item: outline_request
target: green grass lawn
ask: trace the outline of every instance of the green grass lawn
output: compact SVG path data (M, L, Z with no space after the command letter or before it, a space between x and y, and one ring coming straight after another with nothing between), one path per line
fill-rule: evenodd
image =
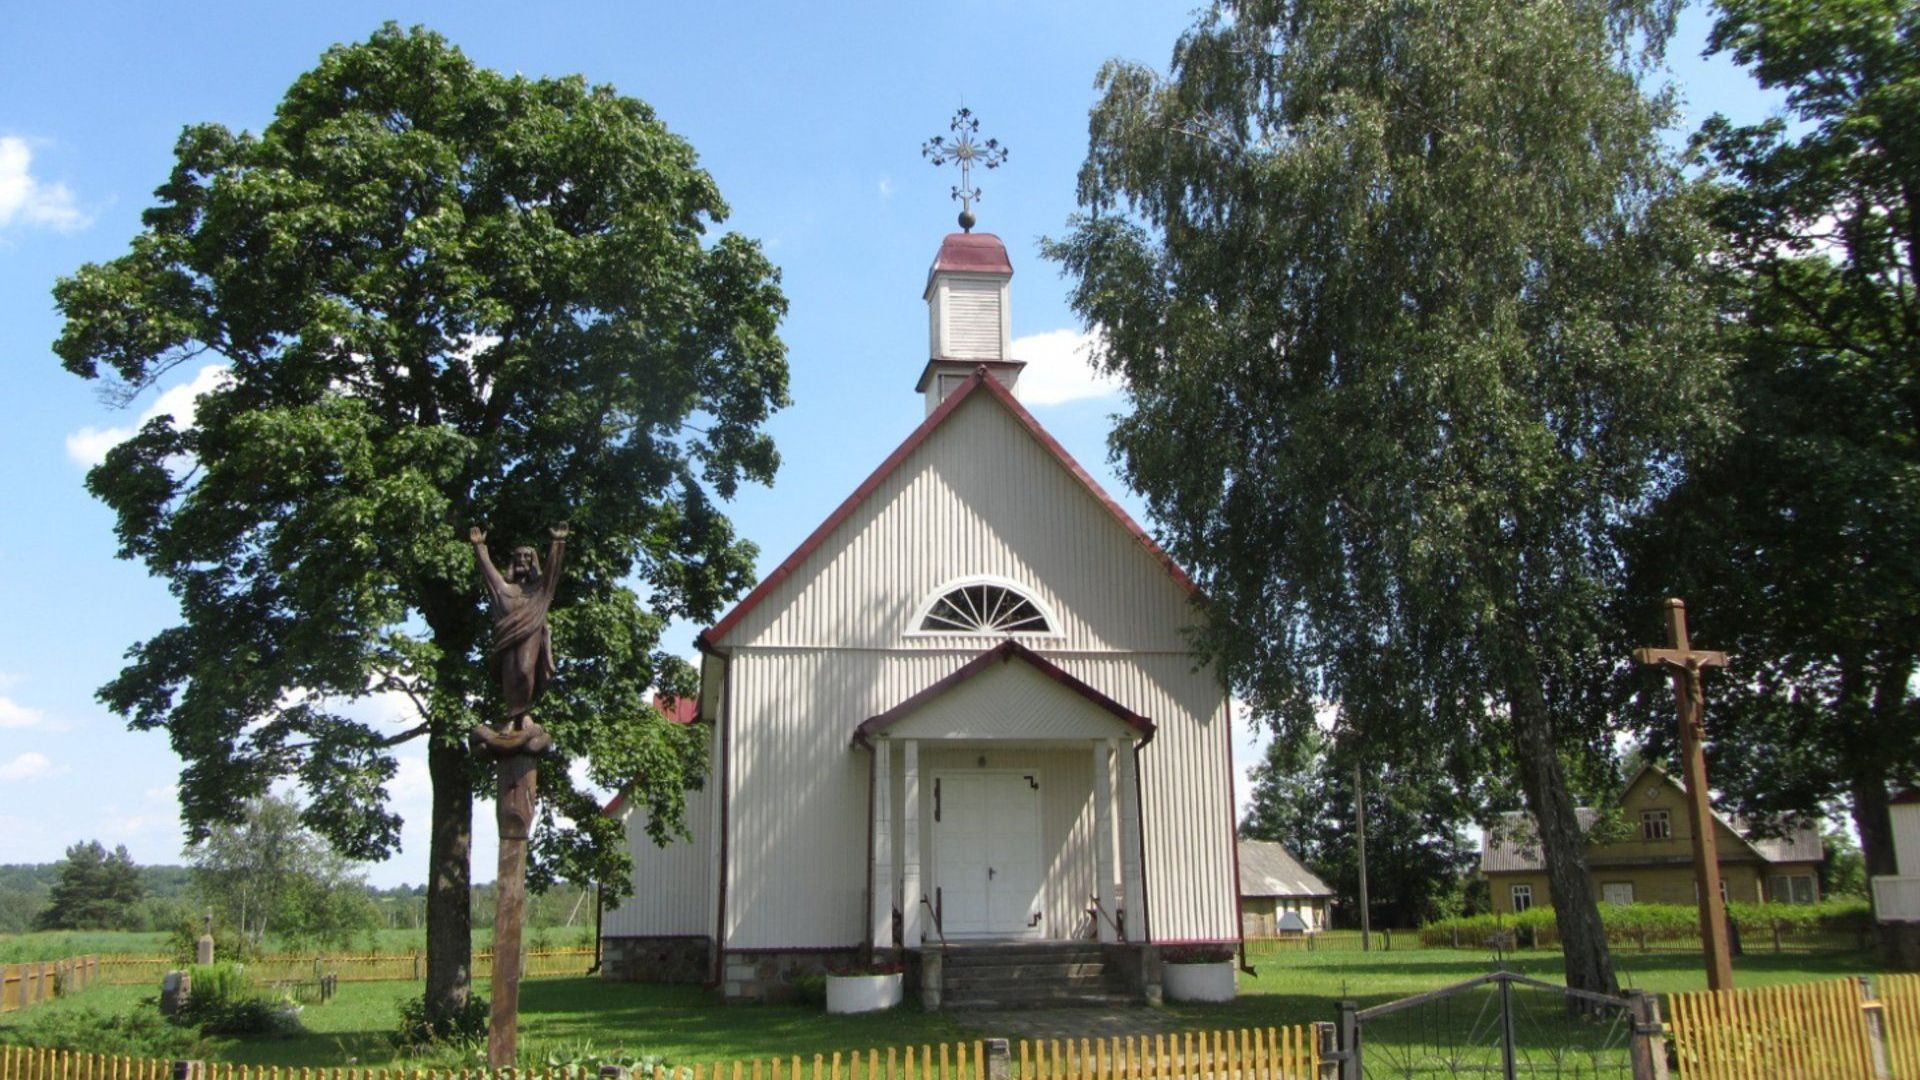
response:
M532 1055L589 1043L598 1051L654 1054L683 1063L935 1043L980 1037L984 1033L958 1026L950 1014L928 1014L910 1006L877 1016L829 1017L816 1007L789 1005L720 1005L699 988L607 984L593 978L530 979L522 987L522 1047ZM1334 1000L1346 996L1371 1006L1483 974L1493 967L1490 956L1467 951L1396 947L1393 951L1295 950L1252 956L1258 975L1241 979L1241 997L1230 1005L1170 1005L1160 1015L1179 1029L1270 1027L1334 1019ZM400 1000L419 993L418 983L343 983L336 1000L304 1010L305 1035L223 1042L214 1051L218 1060L267 1065L405 1065L387 1042ZM1872 953L1751 955L1735 961L1740 985L1804 982L1870 972L1877 964ZM1623 985L1662 993L1705 988L1698 957L1674 953L1632 954L1615 954ZM0 1038L41 1009L133 1009L157 991L149 988L102 987L21 1013L0 1015ZM1551 983L1564 981L1558 952L1528 950L1509 959L1510 968ZM1406 1039L1417 1039L1425 1019L1408 1018Z

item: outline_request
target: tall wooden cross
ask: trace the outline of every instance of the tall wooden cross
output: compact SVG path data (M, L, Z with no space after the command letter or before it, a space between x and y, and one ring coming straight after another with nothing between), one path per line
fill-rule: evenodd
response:
M1704 698L1701 672L1708 667L1726 667L1726 653L1690 648L1684 600L1676 598L1666 601L1670 647L1637 649L1633 655L1639 663L1665 669L1672 678L1678 715L1701 932L1706 954L1709 989L1732 989L1729 937L1717 857L1713 815L1710 807L1704 753Z

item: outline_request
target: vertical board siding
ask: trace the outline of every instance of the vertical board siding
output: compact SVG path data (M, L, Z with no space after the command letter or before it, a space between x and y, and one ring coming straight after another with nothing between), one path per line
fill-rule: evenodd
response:
M683 820L690 836L658 846L646 832L646 812L630 799L626 804L626 840L636 891L602 916L601 933L605 937L710 935L715 920L716 810L719 778L715 769L701 790L686 792Z
M777 585L718 644L728 649L738 646L785 647L979 649L983 638L966 635L917 635L909 624L918 605L945 583L977 574L1003 577L1038 595L1060 618L1057 636L1022 639L1039 651L1128 650L1187 653L1182 628L1196 619L1185 589L1146 547L990 394L971 396L871 494L795 572Z
M1909 877L1920 877L1920 803L1906 803L1890 807L1897 873Z

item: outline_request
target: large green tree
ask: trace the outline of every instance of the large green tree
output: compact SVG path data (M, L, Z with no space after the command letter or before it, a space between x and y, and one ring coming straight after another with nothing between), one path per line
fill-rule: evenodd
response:
M1710 708L1712 776L1725 797L1751 816L1814 818L1835 802L1849 807L1870 874L1895 872L1888 799L1893 788L1920 780L1920 702L1912 692L1920 658L1920 223L1920 8L1905 0L1722 0L1710 42L1787 98L1785 115L1745 127L1716 116L1701 129L1698 148L1715 175L1714 221L1725 233L1725 290L1740 359L1734 382L1739 434L1697 461L1640 537L1635 606L1649 612L1660 594L1685 595L1713 645L1733 652L1735 677L1716 681ZM1671 716L1649 730L1665 740Z
M428 892L428 1008L445 1013L466 997L470 956L468 905L472 804L484 767L466 750L467 731L498 712L484 663L488 622L465 529L480 524L501 544L537 542L550 522L572 522L568 566L550 619L560 668L540 715L558 743L543 771L531 875L535 888L556 877L607 882L612 898L627 879L618 823L602 818L567 766L606 788L634 782L656 839L680 829L683 791L705 776L702 734L658 718L650 688L690 691L691 671L657 647L668 617L706 618L750 581L753 553L715 506L743 480L770 481L778 458L761 425L787 399L778 274L751 239L708 233L728 209L692 149L639 101L577 78L513 78L478 67L436 34L387 26L362 44L334 48L296 82L258 135L205 123L183 131L172 170L126 255L62 279L54 294L67 323L55 346L69 371L138 392L185 365L224 364L225 378L188 416L158 418L111 452L87 484L117 515L121 552L165 580L180 604L181 622L132 647L129 665L100 694L138 729L164 729L184 762L180 799L194 840L287 775L304 786L303 821L353 858L381 858L395 850L399 823L387 804L398 744L423 740L433 789ZM369 723L364 702L376 694L405 703L415 716L404 725Z
M1124 378L1133 403L1111 440L1123 470L1211 601L1202 645L1282 739L1307 731L1316 701L1337 702L1357 750L1385 763L1406 752L1466 762L1445 743L1498 744L1513 764L1529 811L1539 820L1569 984L1594 991L1617 988L1566 778L1566 754L1605 753L1603 601L1618 587L1617 527L1655 492L1683 431L1711 421L1718 366L1697 359L1711 323L1693 271L1702 237L1685 183L1662 140L1671 104L1642 86L1672 17L1663 3L1597 0L1252 0L1212 5L1178 43L1168 77L1126 62L1105 69L1079 195L1087 211L1052 249L1071 275L1077 312L1105 330L1104 364Z
M214 823L188 853L194 891L203 909L214 913L219 924L238 932L255 951L261 947L270 931L285 943L343 946L355 933L374 928L380 917L363 877L353 864L301 821L301 807L293 800L269 794L245 803L238 821Z
M57 877L48 895L48 905L34 920L38 929L96 930L126 928L145 894L138 871L124 845L109 852L97 840L70 845L62 862L57 865Z
M1368 904L1373 927L1415 927L1440 915L1476 856L1460 828L1478 815L1473 791L1459 787L1443 768L1409 757L1396 762L1355 762L1321 737L1309 735L1298 739L1271 741L1265 759L1254 768L1252 802L1239 828L1243 837L1281 842L1334 891L1339 909L1358 925L1359 869L1354 766L1359 766L1366 813Z

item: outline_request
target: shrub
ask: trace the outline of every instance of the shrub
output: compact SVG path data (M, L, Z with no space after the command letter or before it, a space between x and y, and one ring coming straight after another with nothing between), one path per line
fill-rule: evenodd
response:
M611 1065L626 1069L634 1076L651 1077L657 1069L672 1072L674 1065L660 1055L634 1054L625 1050L604 1051L595 1047L591 1040L581 1040L538 1050L522 1056L522 1066L529 1071L542 1070L552 1075L580 1080L596 1078L603 1067Z
M1740 931L1756 941L1770 934L1775 926L1788 933L1848 932L1871 926L1871 912L1865 901L1851 898L1800 905L1729 903L1727 914ZM1610 943L1620 945L1684 940L1698 937L1698 910L1691 904L1601 905L1601 915ZM1553 908L1538 906L1517 914L1501 915L1490 914L1439 920L1427 924L1419 931L1423 945L1448 946L1457 938L1460 947L1491 948L1493 934L1499 930L1529 931L1543 945L1553 941L1556 930Z
M826 976L822 974L811 974L797 977L793 981L794 1000L796 1004L818 1007L824 1007L826 1003Z
M38 1008L22 1022L6 1030L5 1042L28 1047L80 1051L115 1056L172 1059L204 1057L207 1053L206 1040L197 1029L173 1025L159 1014L156 1001L151 1001L127 1013L105 1013L91 1006Z
M436 1021L429 1017L424 995L403 1000L399 1007L399 1024L391 1039L394 1045L401 1047L431 1047L442 1045L457 1046L486 1038L489 1026L490 1008L487 999L471 994L462 1010L451 1016Z
M297 1033L301 1028L298 1003L270 997L255 986L241 965L223 963L208 965L196 965L189 969L191 990L182 1008L174 1019L177 1023L195 1026L207 1035L238 1036Z
M1175 964L1197 964L1229 962L1235 958L1235 949L1232 945L1216 944L1208 945L1190 945L1170 946L1161 950L1162 963Z

